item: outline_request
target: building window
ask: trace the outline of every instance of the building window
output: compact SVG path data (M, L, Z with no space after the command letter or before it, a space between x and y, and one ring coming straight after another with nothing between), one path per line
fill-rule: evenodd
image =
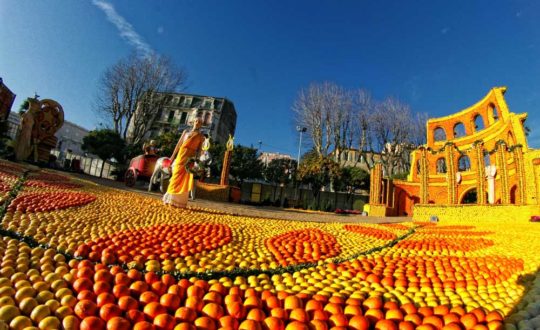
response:
M187 114L187 112L182 112L181 115L180 120L180 124L186 124Z
M211 123L211 113L207 112L204 117L204 124L206 125L210 125Z
M185 107L187 108L191 106L191 100L190 98L186 98L184 103L184 107Z
M479 131L484 129L485 128L483 119L481 115L479 114L477 114L474 118L474 125L475 131Z
M167 121L170 123L173 121L175 112L174 111L170 111L168 117Z
M419 176L421 173L421 169L420 162L421 161L417 160L416 165L416 171Z
M489 152L485 151L484 152L484 166L488 166L491 165L490 155Z
M509 146L513 146L517 143L516 142L513 136L512 132L508 132L508 140L507 142Z
M471 168L470 160L468 156L464 155L460 157L458 161L458 171L462 172L469 171Z
M454 138L457 138L462 137L466 135L465 128L463 124L464 123L458 122L454 127L454 132L453 130L454 136Z
M499 116L498 115L498 111L497 107L493 104L491 104L490 107L490 113L492 118L494 122L498 120Z
M439 174L443 174L447 172L447 170L445 158L439 158L436 163L436 172Z
M445 141L446 139L446 134L443 128L441 127L437 127L434 131L434 137L435 141Z
M212 104L212 101L210 100L205 100L203 107L205 109L210 109Z

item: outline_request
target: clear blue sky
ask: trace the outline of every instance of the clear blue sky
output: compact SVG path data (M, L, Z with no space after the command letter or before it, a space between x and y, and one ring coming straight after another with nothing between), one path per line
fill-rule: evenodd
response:
M532 130L530 145L540 147L540 1L205 1L123 1L101 0L101 8L96 1L52 0L48 1L0 0L0 77L18 95L13 109L17 110L21 102L36 91L43 97L56 99L63 105L67 119L89 129L95 128L99 121L92 111L98 79L105 69L137 47L169 55L190 74L188 93L227 97L234 102L238 113L237 142L247 145L263 142L262 150L285 152L296 156L298 140L290 108L299 90L312 82L331 81L349 88L364 88L371 91L376 99L394 95L414 108L435 117L450 114L471 105L483 97L492 86L508 85L506 97L512 112L529 112L527 124ZM107 4L111 4L119 18L130 24L131 41L123 37L104 9Z

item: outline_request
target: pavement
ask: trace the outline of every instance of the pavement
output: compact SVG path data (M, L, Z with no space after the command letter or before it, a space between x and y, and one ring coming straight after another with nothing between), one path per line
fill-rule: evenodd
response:
M235 203L227 203L198 199L188 202L188 208L202 208L209 209L233 215L286 220L316 222L363 223L392 223L409 222L413 219L409 217L376 217L357 215L340 215L332 213L320 212L309 212L300 210L296 211L295 210L266 206L254 206ZM162 195L159 191L147 192L147 183L141 181L136 183L135 187L128 187L122 182L100 178L84 174L69 173L72 175L81 179L90 181L100 185L124 191L129 191L157 199L161 199Z

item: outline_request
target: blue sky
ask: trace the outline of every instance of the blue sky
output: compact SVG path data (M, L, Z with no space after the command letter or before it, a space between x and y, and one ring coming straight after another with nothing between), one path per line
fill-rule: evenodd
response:
M540 2L535 1L206 1L136 1L0 0L0 75L17 96L13 110L18 108L23 99L37 91L40 96L58 100L63 105L67 119L89 129L94 129L99 122L92 111L98 79L105 69L137 48L148 49L167 55L189 72L188 93L227 97L235 103L238 115L236 142L257 145L260 139L263 151L276 151L296 156L298 141L290 108L299 90L312 82L331 81L348 88L366 88L377 98L394 96L411 105L413 110L425 112L434 117L449 115L478 101L494 86L508 85L506 98L512 112L529 112L527 125L533 130L529 139L532 146L540 146ZM127 27L123 35L103 8L111 6Z

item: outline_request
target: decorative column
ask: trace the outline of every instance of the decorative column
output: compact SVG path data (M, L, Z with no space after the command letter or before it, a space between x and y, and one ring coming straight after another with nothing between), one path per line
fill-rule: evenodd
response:
M447 200L449 205L457 204L457 183L456 176L457 170L456 172L455 155L455 147L451 142L444 147L447 169L447 187L448 195Z
M427 149L421 146L420 151L420 204L428 204L429 199L428 190L429 192L428 181L429 173L427 158Z
M522 145L514 145L513 150L514 160L516 169L516 173L518 180L519 197L519 201L515 201L521 205L526 205L526 189L525 174Z
M381 197L382 175L382 164L378 163L370 170L370 204L377 205L381 204Z
M487 180L488 188L488 200L489 204L494 204L495 202L495 178L497 173L497 169L495 165L490 165L485 168Z
M497 152L496 150L498 173L499 171L501 182L501 204L510 204L510 198L508 178L508 172L506 152L507 150L506 143L500 141L497 146Z
M482 205L486 204L485 192L486 190L486 182L485 178L486 174L485 167L483 141L478 141L473 144L473 151L475 159L476 167L476 176L477 204Z
M224 186L228 185L229 181L230 159L231 161L232 152L234 148L234 139L230 134L226 145L226 149L224 157L222 171L220 181L220 185Z

